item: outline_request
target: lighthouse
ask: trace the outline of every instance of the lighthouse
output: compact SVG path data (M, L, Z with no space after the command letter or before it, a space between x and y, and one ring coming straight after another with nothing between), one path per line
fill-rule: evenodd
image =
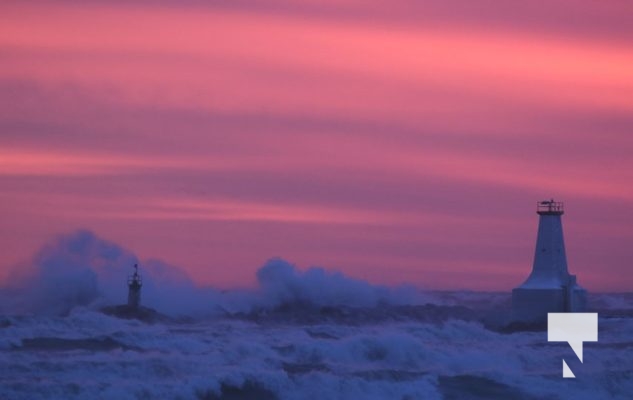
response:
M140 305L141 293L142 281L141 276L138 272L138 266L136 263L134 266L134 274L128 277L128 289L129 287L128 296L128 307L132 309L137 309Z
M586 291L577 284L575 275L569 275L563 237L562 218L564 207L562 202L551 200L537 202L537 213L539 217L538 231L533 265L531 273L524 283L512 291L512 308L514 320L528 322L539 322L546 320L548 312L583 312L586 306Z
M146 322L153 322L159 320L166 321L170 318L162 314L151 308L145 307L141 305L141 289L143 284L141 276L138 271L138 265L134 264L134 273L128 276L128 299L127 304L123 304L101 307L101 311L106 314L125 319L135 319Z

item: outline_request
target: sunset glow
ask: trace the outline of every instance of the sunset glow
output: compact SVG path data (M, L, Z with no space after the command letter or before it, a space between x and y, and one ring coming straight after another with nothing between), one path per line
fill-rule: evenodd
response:
M554 1L544 11L528 5L490 7L487 2L452 2L459 12L449 13L447 3L331 1L250 3L246 2L142 2L136 6L99 0L87 2L4 2L0 7L0 236L0 281L51 237L84 227L147 258L158 258L185 269L197 283L224 287L252 285L255 271L270 257L281 256L302 268L318 265L381 284L407 283L426 288L508 290L522 281L531 268L536 230L535 201L553 197L566 202L564 223L570 272L579 275L588 290L630 291L633 284L633 55L633 6L626 2Z

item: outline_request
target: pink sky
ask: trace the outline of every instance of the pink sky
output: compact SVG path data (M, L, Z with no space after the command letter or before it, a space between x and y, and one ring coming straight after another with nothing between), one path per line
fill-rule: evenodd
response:
M122 2L2 2L0 17L0 280L53 236L84 227L145 257L159 258L186 269L197 282L222 287L252 285L256 269L272 256L281 256L303 268L317 264L378 283L409 283L427 288L509 290L523 281L531 268L537 221L535 201L552 197L566 202L564 225L570 270L588 290L630 291L633 286L633 28L630 2L560 1L518 3L479 1L279 1L267 2L140 2L134 7Z

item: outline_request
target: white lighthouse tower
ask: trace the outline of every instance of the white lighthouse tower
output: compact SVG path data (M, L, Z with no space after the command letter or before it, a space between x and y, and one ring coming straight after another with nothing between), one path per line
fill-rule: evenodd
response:
M586 291L576 283L576 275L570 275L568 271L564 243L561 217L564 212L563 202L557 202L553 200L537 202L537 212L539 219L538 234L533 265L531 274L523 284L512 291L513 319L521 321L542 321L546 319L548 312L575 312L584 311L586 304Z

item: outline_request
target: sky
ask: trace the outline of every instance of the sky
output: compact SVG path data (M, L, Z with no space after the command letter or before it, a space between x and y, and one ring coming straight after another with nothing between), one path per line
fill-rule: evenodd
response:
M255 282L255 271L271 257L283 257L303 269L317 265L381 284L410 284L429 289L509 290L524 281L532 266L537 224L536 201L552 198L565 202L564 228L569 269L588 290L629 292L633 287L633 26L633 4L628 1L404 1L135 1L97 1L1 2L0 16L0 282L30 260L39 247L58 235L86 228L133 251L143 258L156 258L184 268L198 284L222 287L250 286Z

